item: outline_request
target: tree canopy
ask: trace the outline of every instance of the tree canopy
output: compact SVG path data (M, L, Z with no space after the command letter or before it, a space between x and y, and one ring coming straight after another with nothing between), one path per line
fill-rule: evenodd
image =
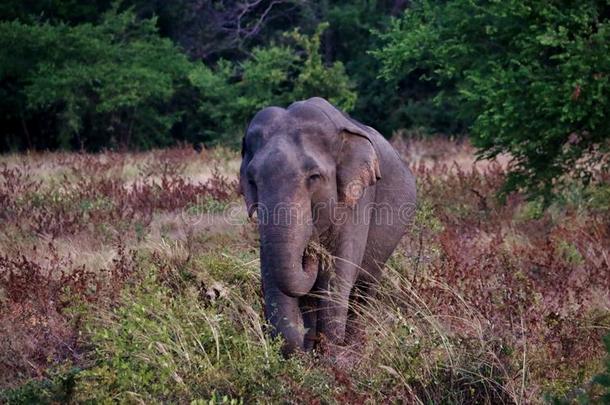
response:
M385 46L373 52L382 60L384 77L395 78L418 72L420 79L435 82L439 89L435 96L437 101L452 104L469 127L471 138L483 157L495 156L501 153L509 153L514 158L512 171L506 185L507 191L523 186L533 193L550 195L559 178L565 173L588 181L592 165L600 164L601 149L606 149L609 131L610 57L610 8L605 0L543 2L454 0L450 1L415 1L401 18L393 21L391 29L381 35Z
M7 0L0 5L0 120L3 129L0 150L61 148L95 150L106 148L146 148L163 146L182 141L236 145L252 113L266 105L287 105L295 100L315 96L324 96L362 121L373 124L388 137L396 130L415 128L421 133L469 136L483 157L507 153L514 159L506 190L526 189L532 194L550 195L566 176L589 182L591 167L601 166L608 146L609 78L609 3L605 0L540 2L463 0L325 0L318 2L302 0L259 0L147 2L136 0L86 0L21 1Z

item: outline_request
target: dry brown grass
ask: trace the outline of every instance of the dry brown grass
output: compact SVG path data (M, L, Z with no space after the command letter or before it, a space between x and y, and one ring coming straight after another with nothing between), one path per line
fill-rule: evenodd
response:
M43 381L72 366L80 370L68 395L72 400L175 401L229 397L268 401L290 398L291 402L538 403L547 392L573 399L575 386L587 386L588 379L600 369L602 356L601 338L610 328L610 219L603 203L604 189L577 188L546 210L514 193L502 205L495 196L505 177L507 159L476 162L470 144L439 139L401 140L393 142L411 163L418 180L419 207L414 227L391 258L377 295L354 307L362 326L352 332L347 346L331 348L323 340L317 353L284 361L278 353L278 344L266 337L258 272L257 233L234 190L239 160L234 152L218 149L203 157L183 148L132 154L107 153L96 155L49 153L0 156L0 385L13 388L33 379ZM226 221L226 208L236 204L232 211L241 221L232 224ZM37 388L33 392L48 399L48 392ZM14 394L24 399L26 387Z

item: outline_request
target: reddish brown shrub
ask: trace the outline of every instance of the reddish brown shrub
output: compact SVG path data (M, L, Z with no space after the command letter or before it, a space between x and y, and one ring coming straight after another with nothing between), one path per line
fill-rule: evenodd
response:
M518 369L520 360L513 352L527 350L527 357L536 368L527 376L541 381L551 381L565 364L569 364L573 374L601 355L601 338L610 326L608 307L610 300L610 230L607 217L568 203L557 204L538 216L523 215L522 211L531 206L520 194L511 194L503 205L497 196L505 177L505 169L497 163L486 163L483 169L464 170L462 166L451 164L443 154L444 161L422 161L412 169L417 176L419 200L432 207L442 230L435 234L425 233L404 245L408 256L418 256L416 260L428 263L425 277L416 278L416 289L434 313L452 317L473 316L464 312L465 304L484 320L486 338L491 342L498 340L497 359L503 359L505 370ZM437 247L438 253L430 259L423 258L419 244Z
M91 271L82 266L74 266L71 259L59 256L55 247L51 244L48 249L50 253L36 260L31 258L36 256L36 250L17 258L0 255L0 326L0 371L0 386L4 386L28 377L44 378L48 366L69 361L79 364L83 351L81 316L88 305L106 305L115 302L122 287L129 277L133 275L133 259L123 246L119 243L117 257L108 271Z
M155 211L174 211L184 209L206 198L226 202L236 197L236 183L220 173L219 169L214 169L211 177L205 183L192 183L179 174L182 170L174 159L171 164L158 160L153 160L154 165L162 165L158 178L148 174L128 185L123 182L118 174L123 167L124 157L118 154L107 154L104 161L90 155L67 155L61 155L60 161L68 165L70 174L63 174L60 186L41 188L41 182L32 180L27 166L10 168L5 165L0 172L0 218L17 226L24 231L53 236L74 233L103 224L122 230L136 223L147 226ZM148 171L157 171L154 167Z

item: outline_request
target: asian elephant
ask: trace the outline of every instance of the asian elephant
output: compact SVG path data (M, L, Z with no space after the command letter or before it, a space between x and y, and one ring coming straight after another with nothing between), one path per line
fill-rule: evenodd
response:
M383 266L408 228L415 209L416 191L414 176L393 147L374 129L355 121L322 98L313 98L293 103L287 108L269 107L258 112L249 124L242 143L242 161L240 171L240 186L250 217L256 212L260 239L260 259L266 318L273 328L273 334L280 334L285 340L284 351L289 354L295 350L310 350L319 333L332 343L341 344L345 338L349 304L357 297L373 293ZM321 244L334 258L331 268L323 268L322 263L315 255L304 254L311 241Z

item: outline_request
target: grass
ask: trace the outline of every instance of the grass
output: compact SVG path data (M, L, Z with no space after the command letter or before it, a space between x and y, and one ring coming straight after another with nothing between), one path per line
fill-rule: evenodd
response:
M248 220L234 186L239 157L225 149L209 151L205 157L181 148L130 154L109 153L95 154L42 153L0 156L0 402L19 403L43 402L244 403L255 402L360 403L364 402L451 403L521 403L603 401L609 390L603 385L608 374L602 337L610 331L610 236L607 185L575 186L548 208L513 193L502 205L495 197L504 179L507 160L476 162L468 143L431 139L396 143L397 148L411 163L418 180L419 205L414 226L389 261L377 294L354 308L362 325L345 347L331 347L322 340L319 351L284 359L279 352L281 342L269 338L263 315L256 227Z

